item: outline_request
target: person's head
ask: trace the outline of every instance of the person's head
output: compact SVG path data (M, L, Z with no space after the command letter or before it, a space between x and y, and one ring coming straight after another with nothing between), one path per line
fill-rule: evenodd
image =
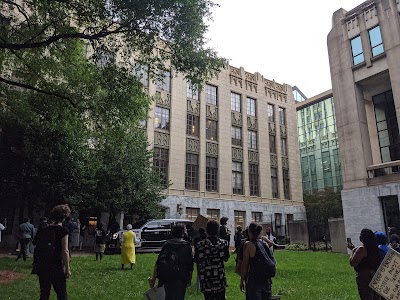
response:
M226 217L222 217L220 220L220 224L223 225L227 225L228 218Z
M219 223L215 220L209 220L207 223L206 227L207 233L208 235L217 236L219 231Z
M53 222L57 223L62 222L70 215L71 211L68 205L66 204L62 204L54 207L50 212L50 218Z
M261 234L262 230L262 226L257 224L257 223L254 222L250 224L248 228L249 234L249 238L252 239L258 238Z
M267 227L266 230L267 235L268 234L272 232L272 231L271 227Z
M396 248L399 247L400 243L400 239L399 235L395 234L392 234L390 237L390 242L392 246L392 247Z
M239 224L239 226L236 227L238 228L236 228L238 232L242 232L242 228Z
M23 221L25 223L30 222L30 218L24 218Z
M376 231L378 232L375 232L375 237L378 244L379 245L386 245L387 243L387 237L385 233L380 231Z
M132 225L130 224L129 223L126 227L127 230L131 230L132 229Z
M183 238L186 231L186 229L185 225L181 223L177 223L172 227L172 231L171 231L173 238Z

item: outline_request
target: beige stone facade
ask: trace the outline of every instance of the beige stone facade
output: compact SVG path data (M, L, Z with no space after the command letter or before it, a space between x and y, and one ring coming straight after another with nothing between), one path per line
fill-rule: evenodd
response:
M200 89L198 101L188 94L187 82L181 74L172 74L170 90L158 92L156 84L149 82L149 95L156 95L147 123L147 133L150 144L155 148L168 149L168 180L172 183L166 191L167 198L162 202L167 208L166 217L195 219L198 213L214 218L228 216L232 232L235 225L247 225L254 220L272 223L282 230L280 235L285 236L287 214L290 219L305 220L305 210L303 205L297 133L296 109L291 86L284 84L279 84L265 78L259 73L248 73L243 68L227 67ZM196 188L188 188L186 183L187 165L187 153L194 154L198 159L198 179ZM207 157L212 157L217 163L217 171L216 188L211 188L206 184ZM242 166L241 179L242 187L234 193L232 179L233 175L232 166L233 161ZM156 111L161 107L169 111L169 124L161 128ZM232 145L232 125L241 130L241 146ZM217 121L217 136L211 138L206 134L208 121ZM276 167L278 191L273 198L272 191L271 166ZM257 189L254 184L250 187L249 165L254 169L258 170ZM210 92L207 85L216 92L216 103L211 104L206 95ZM232 111L231 92L241 101L236 108L239 112ZM274 122L268 122L268 103L274 107ZM270 134L276 138L276 153L270 153ZM199 122L188 129L188 115L197 117ZM253 132L252 149L248 148L248 131ZM282 138L286 139L286 155L282 155ZM280 109L284 109L285 121L280 122ZM284 189L283 172L286 172L286 189ZM252 104L248 109L247 98L251 98ZM186 134L192 130L199 135Z
M346 235L356 241L362 228L366 227L375 230L385 230L388 226L400 226L398 195L400 191L399 161L400 157L399 144L400 89L400 21L399 17L400 5L396 0L383 0L381 1L366 1L348 12L342 9L335 12L332 18L332 29L328 36L328 46L330 67L340 149L341 163L343 175L343 188L342 195Z

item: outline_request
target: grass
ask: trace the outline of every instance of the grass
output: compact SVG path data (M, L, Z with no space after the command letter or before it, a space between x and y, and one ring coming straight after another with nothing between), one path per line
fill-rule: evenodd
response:
M308 252L276 251L277 274L273 281L273 294L281 294L281 299L288 300L308 300L312 299L331 300L351 300L359 299L355 282L355 273L349 265L347 255L319 252ZM112 299L143 299L143 294L148 288L147 278L151 275L156 258L156 254L138 254L134 270L119 270L121 258L117 255L103 257L103 261L96 262L93 256L72 257L72 277L67 281L69 300ZM11 299L10 300L39 299L39 287L37 277L30 274L31 268L31 259L24 263L21 259L17 262L10 258L1 258L0 263L0 270L10 270L25 273L24 277L11 283L0 285L1 300ZM244 296L239 289L239 276L234 273L234 254L226 265L228 284L227 299L244 300ZM196 278L194 273L192 282L194 284L187 289L186 300L198 300L203 299L202 294L196 291ZM50 299L56 299L53 291Z

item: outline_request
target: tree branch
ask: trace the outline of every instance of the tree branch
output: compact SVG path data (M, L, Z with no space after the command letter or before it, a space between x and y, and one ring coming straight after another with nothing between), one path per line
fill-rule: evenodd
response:
M101 31L97 33L92 35L83 33L66 33L55 35L45 40L38 42L18 44L16 43L0 43L0 49L11 49L15 50L28 49L43 47L47 46L59 40L64 39L70 39L79 38L89 40L93 40L103 38L110 35L130 31L129 29L123 30L124 27L120 27L116 29L111 31Z
M11 5L16 6L16 7L18 10L24 17L29 27L30 27L29 18L26 12L22 6L17 3L14 2L9 0L2 0L6 3Z
M72 99L64 95L54 92L44 90L34 87L34 86L9 80L2 77L0 77L0 82L2 82L6 84L19 87L30 90L47 95L56 97L65 100L75 108L77 108L77 106L73 101Z

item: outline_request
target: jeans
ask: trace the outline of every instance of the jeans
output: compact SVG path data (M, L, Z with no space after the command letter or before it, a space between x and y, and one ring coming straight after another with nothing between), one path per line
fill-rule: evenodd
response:
M247 282L246 289L246 300L270 300L272 295L271 290L271 281L269 278L266 282L260 283L249 281Z
M165 283L164 285L166 296L165 300L184 300L185 296L186 289L186 285L181 281L179 280L173 283Z
M42 274L42 273L38 275L39 279L40 289L40 300L48 300L50 296L51 285L54 289L58 300L67 300L66 279L65 275L62 273L55 274L51 272L49 272Z
M20 251L17 257L17 261L22 255L24 261L26 261L27 254L29 242L30 242L30 238L22 238L24 239L20 239L20 243L21 247Z
M222 291L217 293L209 292L204 292L204 299L207 300L225 300L226 298L225 293L225 289Z

